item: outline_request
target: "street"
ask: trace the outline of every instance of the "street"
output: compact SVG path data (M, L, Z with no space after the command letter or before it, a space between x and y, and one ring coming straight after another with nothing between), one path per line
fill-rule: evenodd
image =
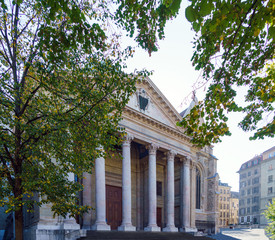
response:
M220 233L210 237L217 240L266 240L270 239L265 235L265 230L263 229L257 229L241 228L237 228L235 229L221 229L221 233Z

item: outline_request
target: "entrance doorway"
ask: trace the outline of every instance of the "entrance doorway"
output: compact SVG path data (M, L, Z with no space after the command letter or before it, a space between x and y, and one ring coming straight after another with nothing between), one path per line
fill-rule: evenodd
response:
M162 228L162 208L158 207L157 208L157 226Z
M121 225L122 219L122 188L108 185L106 185L106 212L107 224L110 225L111 229L111 230L115 230Z

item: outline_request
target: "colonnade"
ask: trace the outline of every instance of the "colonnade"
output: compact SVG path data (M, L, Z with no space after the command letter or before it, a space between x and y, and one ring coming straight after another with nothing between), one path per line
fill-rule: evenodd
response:
M137 229L132 225L131 184L131 142L133 138L130 134L125 136L122 146L122 154L123 158L122 171L122 221L121 226L118 227L118 231L134 231ZM106 222L106 207L105 172L105 159L102 157L95 160L95 177L96 181L95 185L96 205L96 223L90 228L93 230L110 230L110 226ZM144 228L144 231L160 231L160 227L157 226L157 211L156 172L156 154L159 147L153 143L148 146L149 158L148 167L148 226ZM175 227L174 200L174 160L177 153L172 150L168 150L166 154L167 160L167 190L166 213L166 226L162 231L169 232L177 232L178 228ZM191 210L190 167L190 163L191 159L188 157L184 157L181 175L183 182L181 190L183 194L182 201L182 213L181 211L182 225L179 231L188 231L190 228ZM89 228L89 224L91 221L91 214L84 214L84 227ZM89 176L86 176L84 184L84 190L90 187L91 180ZM87 193L83 202L85 204L91 205L91 194Z

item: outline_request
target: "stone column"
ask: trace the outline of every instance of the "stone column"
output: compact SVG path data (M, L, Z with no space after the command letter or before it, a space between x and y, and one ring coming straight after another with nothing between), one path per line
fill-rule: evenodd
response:
M83 175L83 183L84 187L83 192L83 205L92 206L92 191L91 193L92 187L92 183L91 185L92 179L92 175L89 173L85 172ZM83 214L83 229L91 229L92 214L90 210L89 212Z
M118 227L118 231L134 231L137 229L132 225L131 206L131 141L134 137L130 135L126 135L124 141L122 145L122 153L123 157L122 164L122 222L121 226Z
M70 230L75 230L80 229L80 225L76 223L76 222L75 218L71 216L71 218L68 213L67 216L65 218L61 217L61 224L63 229ZM76 181L75 180L75 176L74 174L70 172L68 175L68 180L72 182Z
M166 209L167 217L167 224L165 228L162 230L165 232L176 232L179 230L175 227L174 220L174 175L174 158L176 154L174 151L169 151L167 154L167 203Z
M182 202L183 206L182 217L182 227L180 230L180 231L185 232L189 232L190 230L190 206L191 208L190 201L190 159L188 156L183 163L183 169L181 177L183 178L183 188L181 189L183 192L183 197Z
M158 148L158 146L152 143L149 147L149 160L148 179L148 225L149 226L145 227L144 231L160 231L160 227L158 227L156 223L156 219L157 215L156 216L157 205L156 186L156 152Z
M92 230L96 230L103 231L110 230L110 226L106 224L106 196L105 175L105 161L104 157L100 157L95 160L95 168L96 188L96 221L94 225L92 226Z
M195 224L195 220L196 198L196 166L193 161L191 167L191 206L190 211L191 209L191 220L190 225L192 229L193 232L197 232L197 230Z

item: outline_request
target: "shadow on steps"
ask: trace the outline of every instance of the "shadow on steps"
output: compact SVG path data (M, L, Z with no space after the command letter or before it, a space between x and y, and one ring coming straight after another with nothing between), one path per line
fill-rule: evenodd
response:
M214 240L208 237L196 236L195 236L191 234L176 232L178 233L157 232L145 232L141 231L133 232L129 232L107 231L87 231L87 235L88 236L79 238L78 240L148 240L200 240Z

